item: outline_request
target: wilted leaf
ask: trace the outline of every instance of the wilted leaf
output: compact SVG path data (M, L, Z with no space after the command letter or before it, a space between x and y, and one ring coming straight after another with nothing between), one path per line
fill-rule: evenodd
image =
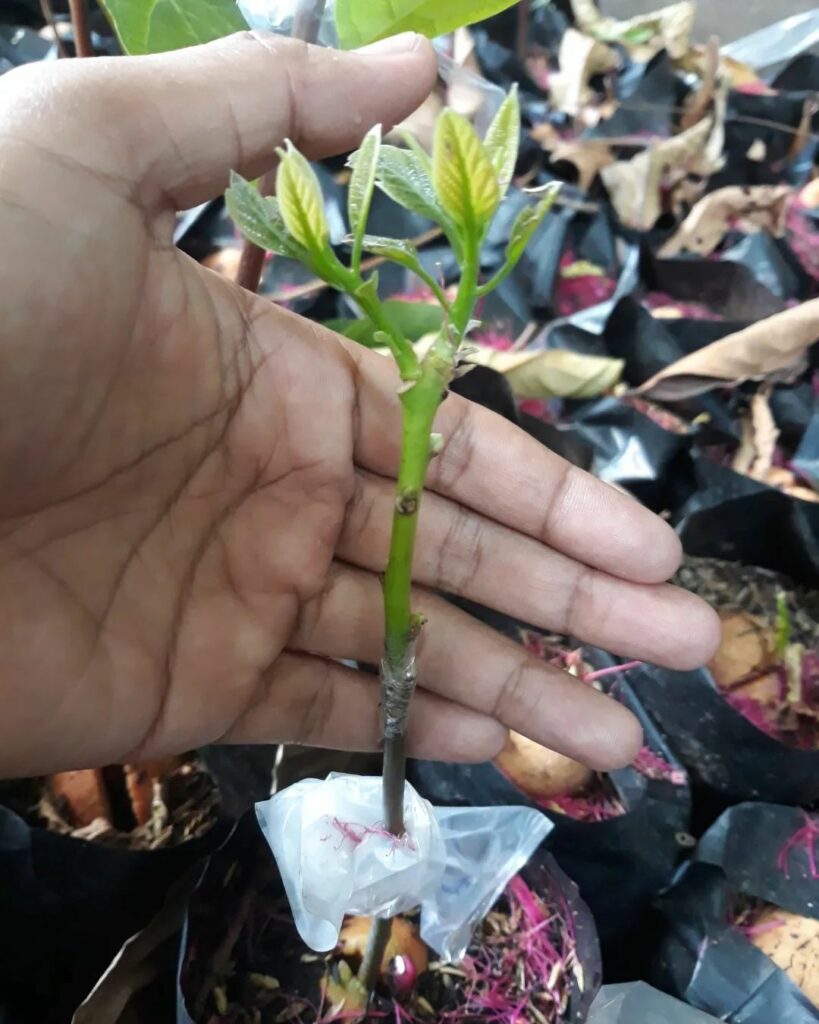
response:
M329 238L329 230L324 210L324 201L318 178L309 163L288 140L285 150L278 150L281 160L277 173L276 190L282 217L289 233L295 240L312 254L320 253L326 248Z
M490 125L484 140L484 146L495 171L501 194L505 197L513 177L519 151L521 120L518 88L515 84Z
M378 167L377 183L384 193L400 205L423 216L440 223L444 215L438 202L429 171L418 154L412 151L384 145L381 150Z
M389 300L381 304L391 323L409 340L414 342L428 335L437 333L443 324L444 314L440 306L435 304ZM377 328L367 317L355 319L338 319L325 322L325 326L367 347L380 347L376 338Z
M601 175L621 222L627 226L642 230L652 229L662 212L661 195L692 172L707 177L720 168L724 137L721 117L714 118L709 116L679 135L653 144L629 160L616 162L602 169Z
M681 129L687 129L692 127L702 119L708 112L716 90L720 65L719 39L712 37L707 44L703 61L700 86L686 98L684 111L681 121Z
M468 357L470 363L491 367L505 376L516 396L522 399L568 398L585 399L596 397L612 389L621 379L624 364L623 360L584 355L564 350L550 350L507 352L479 346L478 351Z
M603 168L615 163L610 143L603 139L564 141L558 137L547 123L533 128L531 134L549 154L552 166L556 168L558 164L565 162L575 167L578 173L577 185L583 191L588 191Z
M486 19L514 5L515 0L365 0L336 0L336 25L342 49L350 49L360 47L382 38L408 31L420 32L431 38L449 33L462 26Z
M225 194L225 202L230 215L243 236L262 248L279 254L298 258L304 252L290 236L281 213L278 200L271 197L262 197L257 187L234 172L230 173L230 186Z
M798 307L779 313L709 345L671 364L642 385L636 392L660 401L678 401L698 395L718 387L732 387L749 380L760 380L777 374L797 372L804 364L807 349L819 338L819 299L814 299Z
M582 31L604 41L618 41L630 46L645 47L650 41L654 43L653 50L666 49L673 59L682 58L688 51L696 14L696 4L687 0L625 20L620 20L602 15L595 0L572 0L572 7L577 27ZM651 52L639 54L644 60L651 56Z
M750 234L764 229L778 238L784 234L788 203L793 191L788 185L764 186L729 186L708 194L697 203L672 237L666 241L659 251L660 258L670 258L684 250L706 256L714 252L730 229Z
M559 54L560 72L550 75L549 86L552 103L560 110L573 116L577 116L592 97L589 81L594 75L612 70L618 66L619 58L615 51L601 42L573 29L568 29L562 39Z
M439 118L433 150L433 169L432 178L438 202L455 224L465 229L480 232L494 214L500 202L501 195L495 170L485 149L471 124L463 116L447 109Z
M365 137L354 161L348 192L348 210L351 233L359 239L365 231L375 184L381 143L381 125L375 125Z
M764 482L772 466L779 434L766 394L762 391L755 393L751 401L750 415L743 419L741 443L732 460L731 466L734 471Z
M247 28L247 24L234 0L100 0L126 54L136 55L169 51L209 42Z

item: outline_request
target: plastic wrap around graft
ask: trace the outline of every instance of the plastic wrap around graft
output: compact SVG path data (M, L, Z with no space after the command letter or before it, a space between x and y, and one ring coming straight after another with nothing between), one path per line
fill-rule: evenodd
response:
M299 934L312 949L324 952L335 947L345 914L389 917L421 905L421 935L444 959L456 961L463 957L474 929L551 829L550 821L537 811L516 807L452 809L434 808L409 786L405 787L405 835L397 839L383 825L381 779L332 773L325 781L310 779L293 785L257 807L258 821L275 857Z

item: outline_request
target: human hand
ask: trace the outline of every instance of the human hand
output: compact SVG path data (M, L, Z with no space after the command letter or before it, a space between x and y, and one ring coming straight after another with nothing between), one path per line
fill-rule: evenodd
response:
M342 55L275 38L242 35L201 48L153 57L64 61L15 71L0 79L0 234L6 248L0 279L4 308L0 337L0 775L30 774L159 756L209 743L297 742L365 750L378 744L378 682L333 660L378 661L383 633L379 574L386 560L400 438L400 412L393 363L253 296L193 262L171 244L176 212L220 193L232 167L253 178L271 167L274 149L288 135L313 158L353 148L371 123L397 121L419 105L434 83L435 59L425 40L402 37L362 53ZM508 727L601 769L627 763L640 745L639 727L625 709L477 623L433 594L439 588L627 655L685 669L706 660L719 640L716 616L694 597L661 584L677 567L680 546L672 531L629 498L575 470L504 420L453 395L442 406L438 426L446 445L431 467L416 556L417 608L429 618L419 657L421 688L411 713L410 752L445 759L486 759L502 748Z

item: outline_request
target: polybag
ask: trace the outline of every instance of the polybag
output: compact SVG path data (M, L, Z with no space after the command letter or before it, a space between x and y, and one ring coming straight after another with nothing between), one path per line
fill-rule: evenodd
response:
M600 991L591 1009L587 1024L718 1024L717 1019L660 992L643 982L604 986Z
M466 951L473 929L553 827L545 816L534 810L514 807L456 809L434 808L408 784L404 800L405 835L397 839L383 825L381 778L331 773L326 780L309 779L292 786L256 807L259 823L276 860L299 934L316 952L334 949L346 914L390 917L421 905L421 936L444 960L459 961Z
M767 804L744 803L724 813L703 836L692 861L682 869L673 887L657 903L670 928L659 951L652 980L664 989L732 1024L817 1024L819 1012L789 977L763 952L752 944L743 932L733 924L738 895L751 896L808 918L819 915L816 899L817 883L812 863L812 843L799 841L808 817L800 809Z

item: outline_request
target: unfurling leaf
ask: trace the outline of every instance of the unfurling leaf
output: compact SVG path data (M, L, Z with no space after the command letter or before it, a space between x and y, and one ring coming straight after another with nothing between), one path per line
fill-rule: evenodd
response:
M101 0L103 8L114 28L123 49L130 56L169 51L209 42L249 27L233 0Z
M367 135L358 151L355 160L350 162L353 168L348 191L348 210L351 232L359 245L365 231L374 189L381 146L381 125L376 125Z
M324 202L319 181L309 163L288 140L285 150L278 150L281 160L277 174L276 190L283 219L289 234L313 256L322 253L328 248L329 230L324 210Z
M433 154L433 184L440 205L458 227L479 234L485 227L498 208L501 198L497 175L489 156L471 124L462 116L451 110L445 110L437 122Z
M514 267L520 259L534 234L553 205L560 189L560 183L555 183L535 206L522 209L513 225L507 245L506 254L506 266Z
M496 173L501 196L505 196L513 177L519 151L521 118L518 88L515 84L496 115L487 132L484 141L484 146Z
M382 38L408 31L423 33L431 38L449 33L460 27L491 17L514 5L515 0L363 0L337 0L335 9L337 31L342 48L349 49L360 47Z
M417 153L391 146L382 146L380 154L377 175L377 184L388 197L403 207L439 223L443 219L443 213L437 199L428 168Z
M231 172L230 185L225 194L225 200L228 211L234 222L245 238L260 247L278 254L294 258L303 258L305 254L303 250L289 235L282 216L278 201L274 198L263 198L256 187L235 172Z
M400 265L414 272L419 271L419 259L416 247L409 241L365 235L363 239L363 249L369 254L380 257Z

